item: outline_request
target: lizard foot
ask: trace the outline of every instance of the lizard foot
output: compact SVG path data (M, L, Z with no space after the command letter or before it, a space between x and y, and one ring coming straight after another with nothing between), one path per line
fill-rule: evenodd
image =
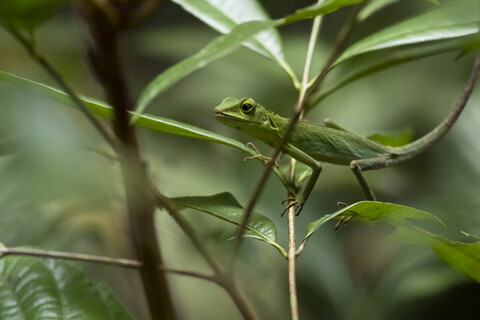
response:
M266 156L262 155L254 144L250 142L249 141L246 145L251 148L255 151L256 155L250 156L243 159L244 162L248 160L257 159L259 159L264 162L265 166L269 161L273 160L271 158ZM274 163L274 166L278 167L279 166L276 160Z
M295 215L298 216L303 208L304 204L304 201L300 198L297 196L291 196L281 202L282 204L289 203L283 211L281 215L283 218L283 216L289 209L293 207L294 208L296 213Z
M345 227L347 223L352 217L353 216L349 216L341 215L339 220L335 226L334 228L335 232L337 232L342 223ZM337 202L337 209L339 210L348 206L348 204L344 202Z

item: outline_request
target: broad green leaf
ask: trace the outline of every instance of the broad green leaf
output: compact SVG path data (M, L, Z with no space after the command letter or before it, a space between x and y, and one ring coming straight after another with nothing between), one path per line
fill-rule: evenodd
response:
M479 6L477 0L457 0L420 15L407 20L373 34L359 41L348 48L337 61L336 65L350 58L367 52L410 44L415 44L438 40L455 38L473 34L479 31Z
M81 268L79 264L60 260L26 257L8 256L0 259L0 320L35 319L134 319L106 285L96 280L88 278Z
M443 226L445 226L441 220L430 213L402 205L375 201L362 201L341 209L331 214L328 214L321 218L310 223L307 227L305 237L297 251L297 255L302 252L307 241L320 226L329 221L339 216L352 217L354 220L370 222L382 221L397 226L411 226L410 220L415 220L419 221L423 220L436 222Z
M243 42L252 36L259 32L279 24L275 21L252 21L237 26L228 34L220 36L213 40L204 48L192 56L167 69L152 80L142 91L137 102L135 110L139 114L143 113L150 104L162 93L189 74L230 53L236 49ZM132 120L136 120L135 116Z
M348 84L364 77L397 65L441 53L459 51L465 52L477 50L480 46L480 36L476 34L469 36L434 42L419 46L408 46L402 47L370 52L362 55L353 57L342 63L341 68L338 69L340 76L326 83L312 98L312 100L306 108L311 109L319 103L325 98Z
M241 1L235 0L172 0L181 6L187 11L214 29L224 34L228 33L237 25L250 21L258 21L271 20L268 15L256 0L245 0ZM281 42L279 34L274 28L260 33L256 35L254 40L250 40L245 43L248 47L269 58L284 60Z
M146 114L140 115L131 112L131 117L138 116L136 126L147 129L167 133L198 139L205 140L226 145L243 151L255 157L256 152L242 143L233 139L225 137L221 135L198 127L173 120L161 117ZM76 108L76 106L68 95L60 90L37 82L16 76L6 72L0 71L0 80L24 87L38 92L64 104ZM112 119L114 115L112 107L103 102L87 97L80 97L81 99L92 112L97 115L105 118ZM282 175L277 168L273 168L274 172L282 182L283 179ZM263 160L256 158L260 161Z
M232 194L226 192L210 196L198 196L173 198L171 199L181 211L184 208L191 208L206 213L215 217L236 225L240 225L245 210L238 202ZM274 224L269 218L254 211L247 223L245 236L257 239L266 242L273 246L286 258L286 252L276 241L276 236L277 232Z
M0 0L0 21L3 20L10 25L15 28L21 29L26 31L31 32L38 26L46 20L58 10L63 4L68 2L65 0Z
M411 142L412 142L413 134L413 130L411 129L406 129L406 130L399 132L391 134L375 134L368 137L368 139L372 140L384 145L395 147L403 146Z
M471 243L455 242L450 241L421 229L401 227L397 229L397 235L410 242L425 244L431 247L437 255L453 268L461 272L475 281L480 283L480 242Z
M150 115L141 115L138 119L136 125L143 128L168 133L199 139L211 141L227 145L241 150L253 155L255 155L254 151L243 144L237 141L198 127L169 119ZM0 71L0 80L31 89L56 100L64 104L73 107L77 107L67 94L59 90L37 82L16 76L6 72ZM111 106L97 100L85 97L81 97L82 100L92 112L99 116L111 119L113 118L113 111Z

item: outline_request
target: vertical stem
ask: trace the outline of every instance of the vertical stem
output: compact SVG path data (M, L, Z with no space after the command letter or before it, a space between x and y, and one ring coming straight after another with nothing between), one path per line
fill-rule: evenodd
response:
M297 293L296 286L296 263L295 265L296 257L295 228L295 209L293 206L289 208L288 215L288 221L289 219L288 228L288 277L289 295L291 315L291 320L299 320L298 305ZM293 159L292 164L293 171L295 163Z
M289 291L291 315L292 320L299 320L297 293L296 288L296 263L295 265L296 257L295 228L295 206L291 205L288 211L288 275ZM296 112L300 112L299 120L303 117L303 113L300 107L303 105L306 92L308 88L309 74L316 40L319 32L321 21L321 16L314 18L306 59L298 100L296 107ZM296 161L293 157L291 160L289 179L292 186L295 184L295 169ZM289 198L295 197L295 192L294 188L289 188L288 193Z

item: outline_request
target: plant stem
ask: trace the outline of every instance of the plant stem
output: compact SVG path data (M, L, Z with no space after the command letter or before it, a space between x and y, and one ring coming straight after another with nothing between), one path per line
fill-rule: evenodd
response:
M295 228L295 218L296 214L294 205L290 205L288 212L288 278L291 316L292 320L299 320L298 303L296 285L296 263L295 265L296 257ZM303 115L301 108L304 102L305 94L308 88L309 76L316 40L318 36L322 19L323 17L319 16L314 19L310 38L303 75L298 99L296 107L296 112L300 112L299 119L300 121L302 119ZM295 172L296 160L291 157L290 173L289 177L290 183L293 187L295 184ZM293 199L295 196L295 188L288 188L288 197Z
M133 105L128 94L128 87L120 56L119 39L123 24L121 11L121 7L109 7L105 9L99 1L78 1L78 7L88 23L94 45L89 52L91 65L103 87L107 101L113 108L115 116L114 121L115 133L121 145L118 151L126 196L126 203L132 244L135 256L142 262L140 273L144 287L151 315L154 320L161 319L169 320L177 318L174 308L165 272L157 267L164 265L157 234L154 212L155 208L154 198L150 191L149 183L144 164L139 153L135 131L129 124L129 112ZM128 10L128 5L123 9Z
M330 70L331 67L340 56L343 51L348 38L353 29L357 22L358 14L363 6L363 3L355 6L349 20L347 22L343 27L340 32L335 42L332 50L324 66L321 70L319 74L308 84L308 90L306 93L305 101L308 102L308 106L302 106L302 110L304 108L308 111L315 106L315 102L310 101L313 95L317 90L319 86L322 82Z
M100 263L108 265L116 266L120 267L137 269L141 266L141 262L137 260L116 258L112 258L101 256L92 255L86 254L63 252L44 250L21 248L11 248L4 246L0 246L0 258L10 255L16 255L49 258L72 260L88 262Z
M295 232L295 209L293 206L288 209L288 248L289 246L288 255L288 280L289 294L291 317L292 320L299 320L298 302L296 286L296 255Z

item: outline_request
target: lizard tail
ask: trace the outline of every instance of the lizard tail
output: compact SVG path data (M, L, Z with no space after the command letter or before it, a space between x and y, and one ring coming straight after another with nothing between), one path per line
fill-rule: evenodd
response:
M443 121L427 134L411 143L401 147L395 148L394 153L401 155L402 161L413 157L423 152L431 147L444 137L454 124L462 112L470 97L477 80L480 69L480 51L476 56L474 64L466 85L463 92L450 112Z

